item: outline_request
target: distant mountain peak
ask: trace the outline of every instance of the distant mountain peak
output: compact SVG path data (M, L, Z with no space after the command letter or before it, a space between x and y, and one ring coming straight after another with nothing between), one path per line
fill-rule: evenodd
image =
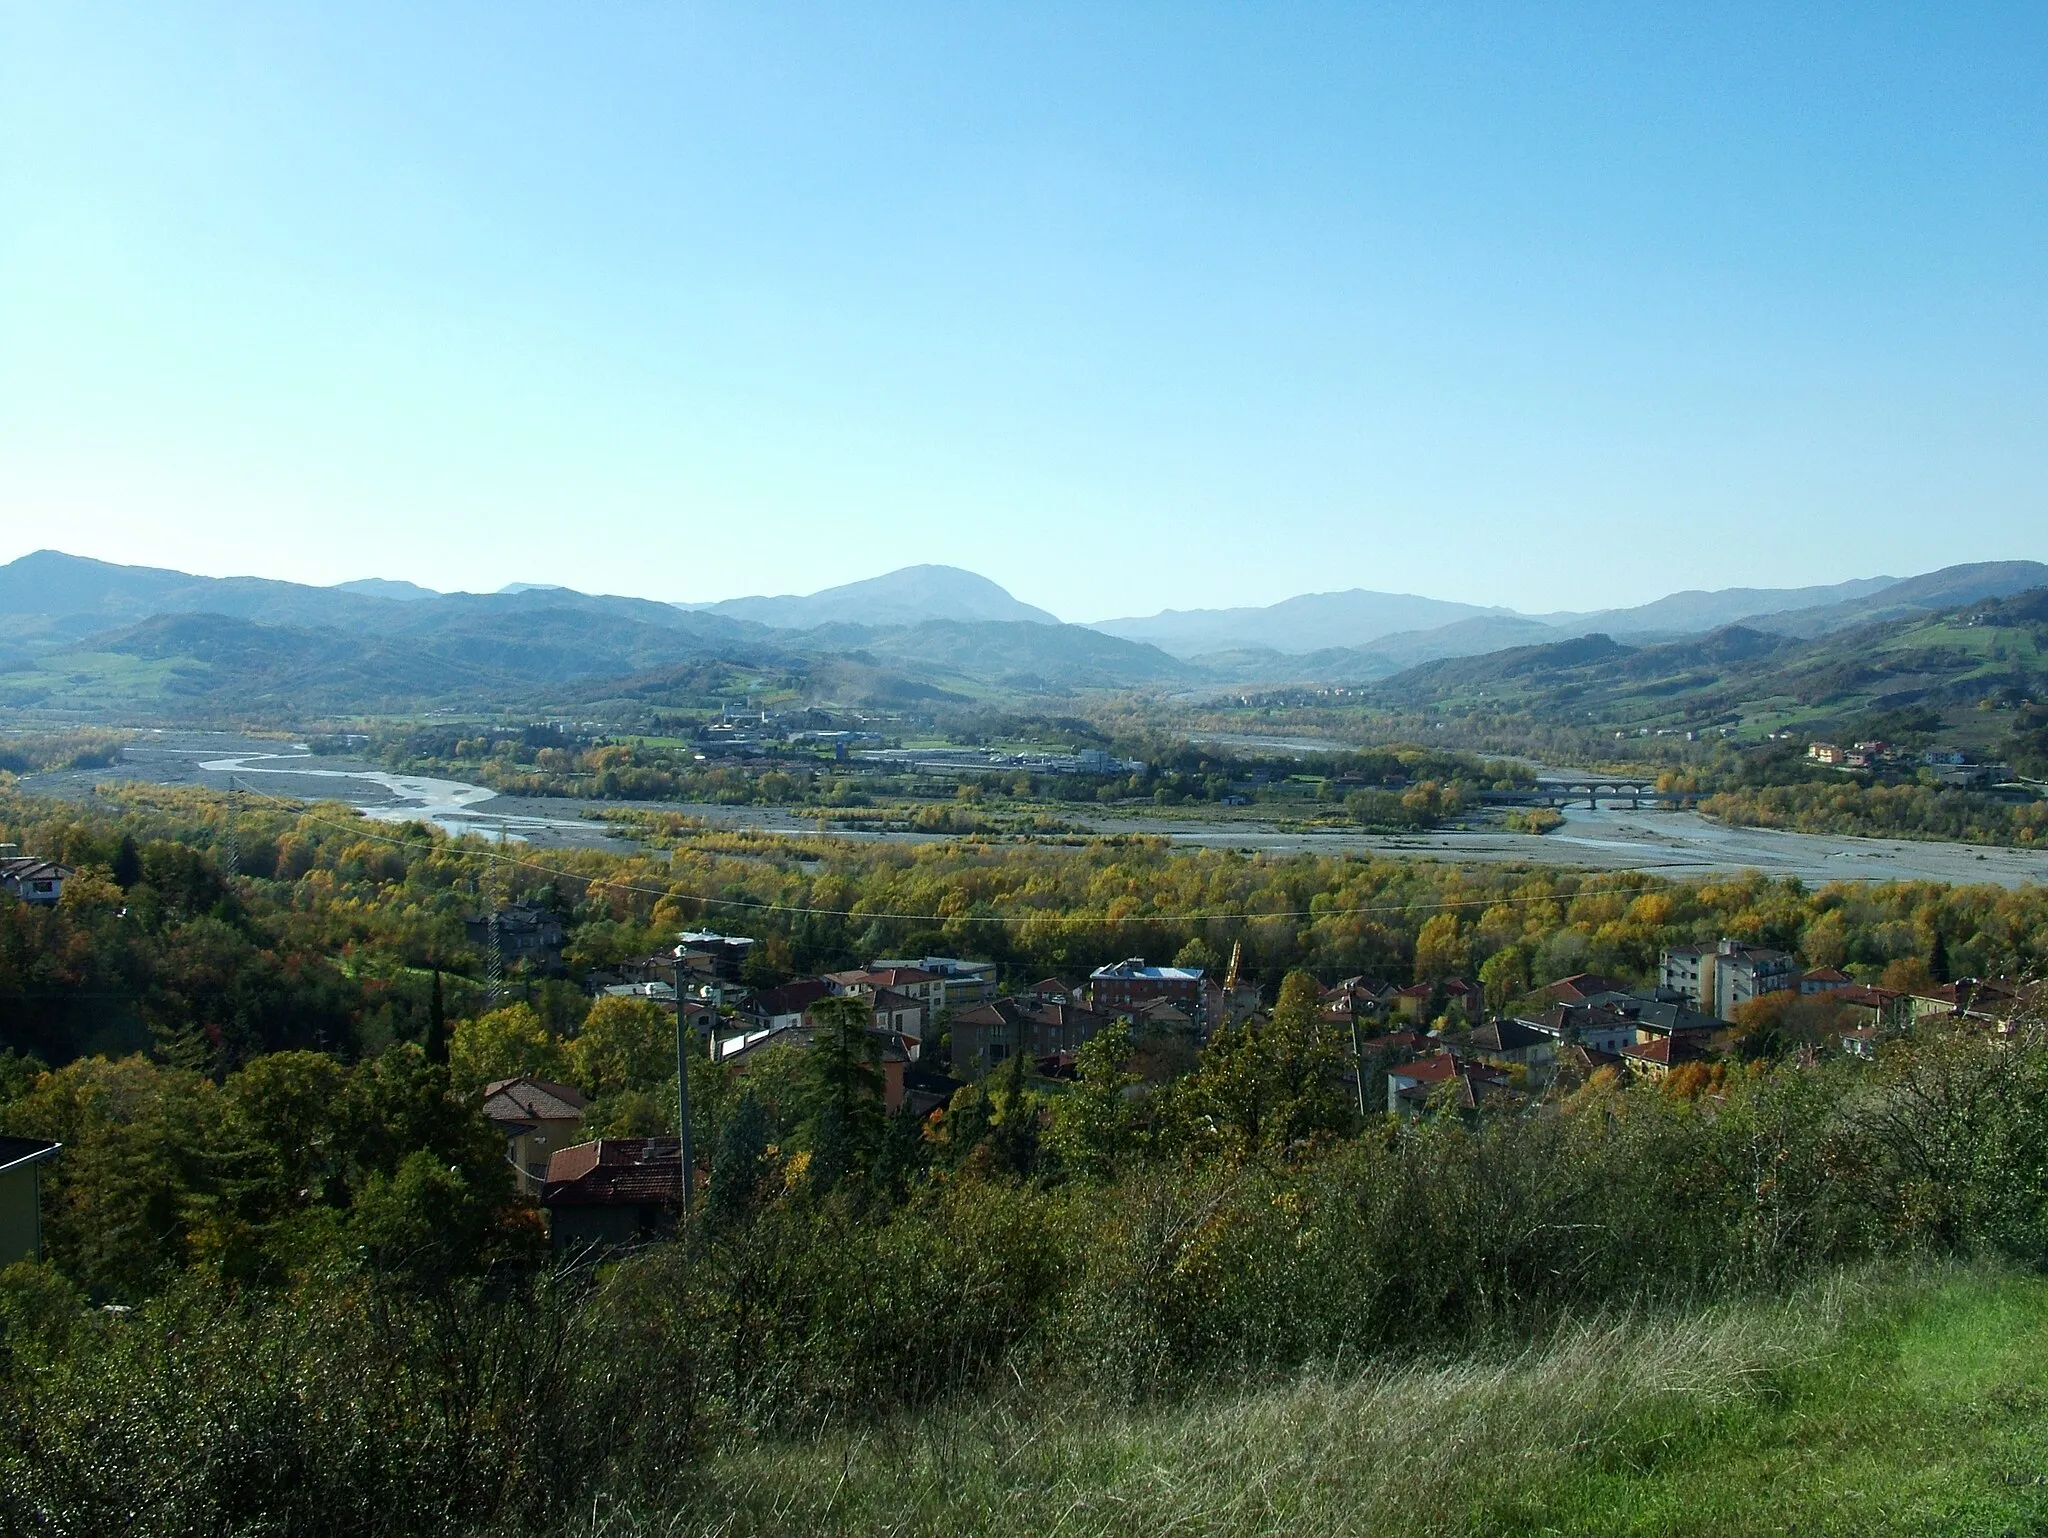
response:
M416 601L443 596L437 591L408 581L371 577L333 584L335 590L373 597L402 601Z
M947 565L922 563L804 595L757 596L684 607L788 630L806 630L829 624L848 623L879 627L914 625L933 620L1019 622L1059 625L1058 617L1020 601L995 582L976 573Z

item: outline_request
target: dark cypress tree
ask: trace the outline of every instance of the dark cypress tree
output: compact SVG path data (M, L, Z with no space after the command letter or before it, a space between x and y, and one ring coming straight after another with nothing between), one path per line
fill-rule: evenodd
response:
M731 1227L745 1220L754 1209L761 1182L766 1172L769 1130L768 1118L751 1091L743 1091L721 1135L712 1162L709 1215L714 1224Z
M1934 935L1933 944L1928 963L1930 975L1938 982L1945 983L1951 981L1950 963L1944 938L1937 928Z
M437 966L433 971L428 1016L427 1035L425 1050L428 1061L444 1065L448 1060L449 1045L447 1037L442 976Z
M132 835L123 834L112 862L111 871L114 881L125 891L142 881L143 871L138 848Z
M1021 1046L990 1079L994 1116L988 1139L997 1169L1022 1177L1031 1175L1035 1169L1039 1138L1038 1105L1027 1089L1028 1052Z

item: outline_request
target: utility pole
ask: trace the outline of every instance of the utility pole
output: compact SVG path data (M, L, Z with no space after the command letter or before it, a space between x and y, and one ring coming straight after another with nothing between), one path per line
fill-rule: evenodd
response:
M1367 1115L1365 1084L1356 1013L1356 1002L1354 998L1350 1019L1350 1031L1354 1062L1354 1075L1357 1087L1358 1112L1363 1125Z
M685 970L682 958L677 956L675 968L676 1054L678 1102L679 1151L682 1181L682 1218L686 1227L690 1214L693 1180L693 1165L687 1073L687 1021L684 980Z
M234 777L230 774L228 788L228 803L225 832L220 862L226 878L231 881L239 874L239 842L238 838L239 792Z

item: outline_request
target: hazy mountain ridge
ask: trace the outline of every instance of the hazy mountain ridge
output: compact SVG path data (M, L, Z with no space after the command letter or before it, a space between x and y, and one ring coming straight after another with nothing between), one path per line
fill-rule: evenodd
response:
M714 663L799 680L807 694L884 702L1126 689L1316 684L1364 687L1397 706L1505 689L1536 710L1552 710L1574 689L1595 701L1655 689L1700 709L1738 696L1758 666L1793 667L1792 644L1811 644L1816 674L1778 681L1807 694L1843 691L1884 673L1892 693L1946 686L1961 665L1952 657L1874 659L1824 642L1846 626L1871 646L1943 608L1998 602L2001 593L2048 586L2048 568L2032 562L1978 563L1898 581L1876 579L1824 588L1680 594L1606 617L1617 623L1573 635L1546 618L1483 610L1434 628L1392 632L1364 645L1294 653L1249 646L1183 658L1143 641L1043 618L876 622L934 586L938 604L984 604L1043 616L985 580L944 568L915 568L832 592L804 618L852 603L875 612L786 629L721 611L539 586L492 594L446 593L403 598L247 578L210 579L41 552L0 568L0 617L7 619L0 702L18 708L116 710L124 702L212 701L261 713L540 705L547 700L624 697ZM1686 636L1627 630L1626 624L1669 623L1778 596L1822 596L1848 588L1852 596Z
M876 626L915 625L929 620L1023 622L1057 626L1063 622L1048 612L1017 600L998 584L975 573L944 565L917 565L806 595L758 596L680 607L692 612L713 614L787 630L810 630L824 625L848 623Z
M1385 671L1433 656L1453 655L1600 631L1615 635L1690 635L1767 614L1785 615L1826 605L1851 605L1898 586L1898 578L1878 577L1825 585L1782 589L1743 588L1681 591L1629 608L1533 614L1360 589L1295 597L1264 608L1168 611L1152 617L1100 621L1091 628L1150 642L1185 658L1260 650L1300 656L1343 650L1359 651L1363 667Z
M1145 642L1182 657L1246 649L1296 653L1362 646L1389 634L1428 630L1482 616L1511 616L1513 611L1405 594L1390 594L1356 589L1341 592L1298 595L1269 606L1206 610L1166 610L1154 616L1095 621L1089 628L1127 639Z

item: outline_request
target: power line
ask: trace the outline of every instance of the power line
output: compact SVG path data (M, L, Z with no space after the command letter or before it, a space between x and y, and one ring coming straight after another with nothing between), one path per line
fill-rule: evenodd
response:
M1034 908L1014 915L875 912L712 896L589 875L481 847L451 846L453 853L528 870L551 878L578 881L622 891L744 911L845 919L1009 925L1048 914L1051 910ZM1240 912L1130 915L1098 922L1118 924L1184 924L1214 922L1248 922L1273 919L1314 919L1570 901L1589 896L1634 896L1667 890L1667 884L1609 888L1574 894L1541 894L1366 905L1357 907ZM411 841L303 811L296 815L314 823L402 847ZM247 793L289 809L302 804L249 787Z

